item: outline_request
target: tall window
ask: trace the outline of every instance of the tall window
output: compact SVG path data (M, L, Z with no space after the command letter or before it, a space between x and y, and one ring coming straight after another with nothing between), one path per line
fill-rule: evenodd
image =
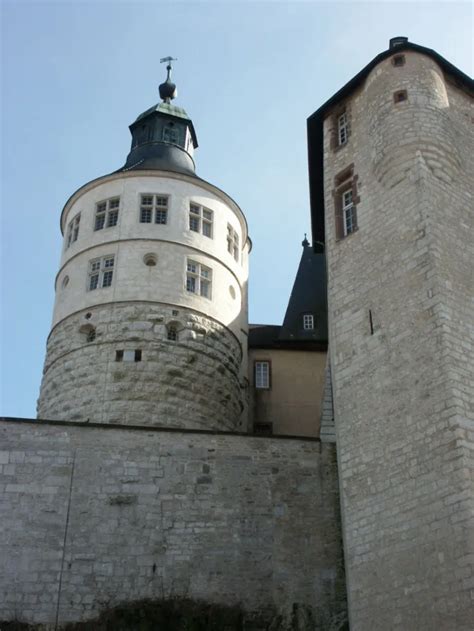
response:
M212 239L213 216L213 212L210 210L196 204L191 203L189 213L189 230L200 233Z
M89 262L88 285L88 289L93 290L112 286L114 262L114 256L105 256L105 257L94 259Z
M313 314L304 314L303 317L303 329L306 330L313 330L314 328L314 318Z
M105 228L113 227L117 225L119 212L120 198L116 197L108 200L102 201L96 204L96 210L94 230L96 231Z
M336 239L340 240L355 232L358 228L357 215L357 207L361 200L358 194L358 175L354 173L354 166L352 163L336 175L334 179L335 189L332 191L335 204L335 217Z
M71 244L77 240L79 232L80 220L80 212L71 220L69 224L67 229L66 250Z
M234 230L230 224L228 224L227 229L227 248L229 253L231 253L236 261L239 261L239 238L238 233Z
M211 298L212 280L212 270L209 268L195 261L187 259L186 286L186 290L191 293L197 294L209 299Z
M343 112L338 118L337 123L338 121L338 145L342 145L346 143L348 139L348 120L347 113Z
M342 202L343 224L344 236L351 234L354 230L356 226L355 221L355 209L353 201L353 192L351 188L342 194Z
M140 222L144 223L167 224L168 206L168 199L166 196L158 195L147 195L141 195L140 216Z
M255 388L260 389L270 389L270 361L255 361L254 367L255 373Z

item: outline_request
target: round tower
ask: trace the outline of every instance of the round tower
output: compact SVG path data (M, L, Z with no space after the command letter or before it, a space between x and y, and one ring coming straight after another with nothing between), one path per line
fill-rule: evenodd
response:
M38 406L38 418L91 422L230 430L246 429L247 315L247 290L249 242L246 219L238 205L223 191L196 176L193 155L198 145L193 124L184 110L171 104L177 89L170 79L171 61L168 57L168 78L160 87L162 102L145 111L130 126L132 146L123 168L83 185L68 199L60 216L64 245L56 282L56 297Z

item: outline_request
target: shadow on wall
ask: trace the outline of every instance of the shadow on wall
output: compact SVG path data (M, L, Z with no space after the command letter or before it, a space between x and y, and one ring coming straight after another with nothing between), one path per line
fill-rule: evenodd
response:
M316 621L311 609L295 602L290 620L284 621L282 616L273 611L245 613L240 606L226 606L185 599L172 599L170 600L144 600L120 605L105 611L96 619L78 623L71 623L60 627L65 631L237 631L349 631L346 615L341 619L333 618L329 627L326 621ZM43 625L31 625L17 621L9 622L0 622L0 631L42 631Z

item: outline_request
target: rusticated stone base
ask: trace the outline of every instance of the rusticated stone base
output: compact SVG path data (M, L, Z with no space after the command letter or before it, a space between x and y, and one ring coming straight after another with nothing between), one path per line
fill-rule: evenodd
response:
M239 342L227 328L201 314L185 309L176 309L171 306L145 303L116 303L78 312L56 325L49 338L44 373L38 405L38 417L42 418L105 423L142 424L171 427L234 430L244 429L241 415L245 393L238 377L243 354ZM167 339L170 325L177 331L177 341ZM141 359L134 361L134 351L141 351ZM127 351L132 351L132 360L127 362ZM123 358L117 360L117 351L124 352Z

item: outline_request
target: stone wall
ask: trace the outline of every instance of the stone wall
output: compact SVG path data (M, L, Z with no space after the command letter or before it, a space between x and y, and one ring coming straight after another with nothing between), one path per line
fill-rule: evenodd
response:
M405 51L406 64L395 68L389 58L378 65L346 104L351 119L351 134L345 147L331 148L330 137L334 119L325 121L325 180L330 348L342 502L351 629L357 631L375 628L397 630L471 630L474 613L472 478L469 461L468 419L472 419L472 351L473 239L471 184L472 168L472 100L446 79L432 58ZM351 165L358 182L358 230L346 238L336 240L334 182ZM395 103L394 93L406 89L406 100Z
M165 600L179 598L240 607L247 613L248 629L262 629L311 631L344 629L345 601L339 519L337 471L334 446L313 441L138 428L4 420L0 422L0 492L2 499L0 526L0 620L19 620L50 625L90 619L106 608L145 598Z
M244 429L244 404L247 392L242 386L239 376L242 362L242 349L238 340L226 327L202 314L183 308L179 309L165 304L136 302L107 304L80 311L60 322L53 330L49 338L43 379L38 407L38 417L45 419L126 424L137 424L223 430ZM141 352L141 361L116 361L116 351L137 351ZM177 341L167 339L167 328L174 325L177 335ZM91 330L96 337L90 341Z

